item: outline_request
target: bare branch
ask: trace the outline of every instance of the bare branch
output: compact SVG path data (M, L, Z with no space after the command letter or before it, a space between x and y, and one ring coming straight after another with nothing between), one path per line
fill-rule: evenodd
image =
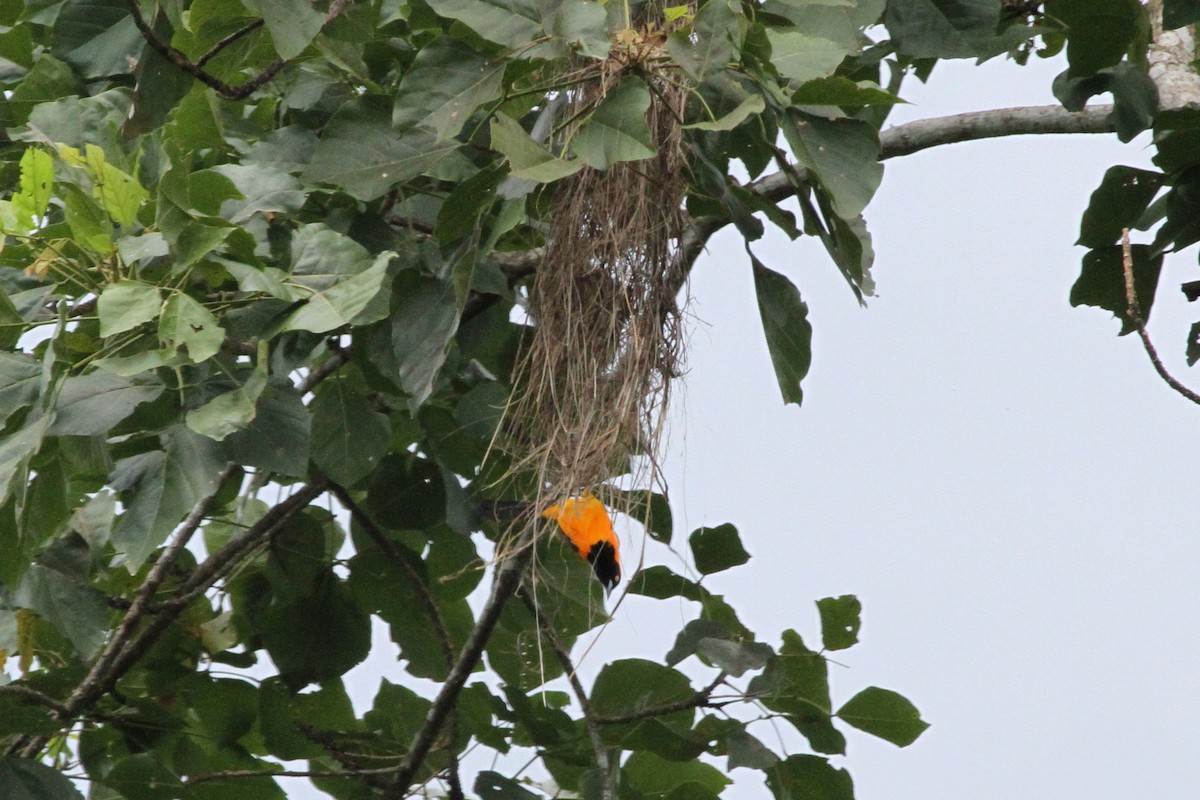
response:
M217 42L195 62L197 67L202 68L227 47L249 34L263 27L265 21L260 18L223 38Z
M1133 272L1133 261L1128 227L1122 233L1122 261L1128 314L1143 343L1145 349L1156 371L1167 384L1182 396L1196 404L1200 404L1200 395L1182 384L1167 371L1149 336L1136 294Z
M1112 110L1111 105L1096 105L1079 112L1069 112L1059 106L1020 107L968 113L914 121L889 128L880 133L880 161L907 155L937 146L984 139L1017 135L1042 134L1110 133L1115 129L1108 118ZM713 234L730 222L725 217L702 217L689 220L680 239L679 254L681 277L685 277ZM750 183L750 190L773 202L778 202L796 194L795 178L805 179L806 171L797 165L791 177L779 172Z
M393 766L356 769L307 771L303 770L259 770L253 769L224 771L190 776L185 783L189 786L205 783L243 778L340 778L384 775L395 771Z

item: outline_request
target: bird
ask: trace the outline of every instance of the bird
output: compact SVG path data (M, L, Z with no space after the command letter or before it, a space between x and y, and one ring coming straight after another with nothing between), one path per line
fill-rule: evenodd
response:
M555 520L580 557L590 563L596 577L604 587L607 595L619 584L621 577L619 542L607 511L602 502L589 492L584 492L581 496L567 499L561 503L546 508L541 515L546 518Z

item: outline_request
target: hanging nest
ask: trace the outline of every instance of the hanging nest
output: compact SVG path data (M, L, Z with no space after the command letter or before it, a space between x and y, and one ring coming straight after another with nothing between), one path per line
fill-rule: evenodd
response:
M659 458L671 380L680 373L682 356L680 292L683 281L676 251L681 225L685 178L680 126L686 94L670 74L662 26L649 24L617 33L609 59L584 65L585 79L570 92L559 120L583 120L625 76L637 75L651 92L646 120L657 155L647 159L617 163L602 171L588 166L556 185L544 254L529 291L528 311L535 329L517 367L500 443L512 461L507 475L536 475L535 509L601 486L612 478L632 472L627 485L639 488L657 487ZM570 123L555 134L552 144L562 147L575 132Z

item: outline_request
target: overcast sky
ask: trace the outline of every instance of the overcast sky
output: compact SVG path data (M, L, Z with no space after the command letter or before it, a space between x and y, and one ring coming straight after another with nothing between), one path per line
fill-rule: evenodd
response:
M1200 781L1197 669L1200 593L1195 503L1200 409L1172 392L1155 374L1136 336L1117 338L1118 322L1101 309L1071 308L1067 299L1084 250L1073 246L1081 213L1108 165L1149 163L1148 136L1124 146L1113 136L1040 136L951 145L888 162L882 187L866 214L875 241L878 296L861 310L818 244L775 236L755 247L763 262L793 278L809 304L815 354L802 408L782 407L759 327L748 262L730 231L714 240L691 282L695 322L669 477L676 516L686 516L685 529L728 521L737 524L753 560L709 583L730 598L751 628L770 642L787 626L818 642L815 598L856 593L864 603L863 643L837 656L847 669L833 668L834 704L871 683L898 690L913 700L933 726L915 745L903 750L851 730L846 760L861 800L1191 797ZM1042 63L1023 69L1000 59L983 66L940 63L927 86L909 85L893 122L987 108L1055 102L1048 87L1061 66ZM1199 277L1194 250L1167 259L1150 329L1169 366L1186 383L1200 388L1200 378L1182 359L1187 328L1200 314L1178 291L1179 282ZM588 661L639 653L660 658L643 603L626 602ZM748 770L736 797L765 797Z
M680 548L686 551L686 532L703 524L735 523L753 560L708 580L706 586L726 595L758 637L777 645L780 630L795 627L812 645L820 641L815 599L854 592L865 603L861 645L838 654L832 673L835 706L870 684L908 695L933 727L905 750L850 729L847 766L862 800L1040 800L1192 797L1199 782L1200 693L1195 685L1200 588L1194 502L1200 411L1160 382L1135 337L1117 338L1118 324L1106 311L1070 308L1068 297L1083 251L1073 246L1081 213L1108 165L1149 163L1148 136L1123 146L1112 136L1042 136L946 146L887 163L882 189L866 213L875 240L878 295L862 310L818 244L772 235L755 246L760 259L799 285L814 325L814 360L802 408L782 406L762 337L747 258L730 230L715 238L694 272L689 372L677 397L668 474ZM1022 69L998 59L986 65L940 63L927 87L911 83L893 122L989 108L1055 102L1048 87L1060 66L1041 63ZM661 660L679 627L697 609L628 597L580 668L587 683L605 661L638 656ZM1182 359L1187 328L1200 314L1178 291L1180 281L1198 278L1194 253L1168 258L1150 328L1169 365L1184 381L1200 387ZM351 675L355 701L368 707L380 672L399 680L394 648L383 647ZM725 794L738 800L769 796L756 772L735 770L739 783ZM651 545L646 561L679 566L673 555ZM634 560L642 541L626 535L626 561Z

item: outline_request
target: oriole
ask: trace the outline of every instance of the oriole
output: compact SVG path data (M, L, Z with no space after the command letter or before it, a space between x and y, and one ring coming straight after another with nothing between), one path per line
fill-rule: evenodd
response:
M567 499L562 505L553 505L542 512L542 516L556 521L581 558L586 559L591 565L596 576L609 593L620 581L621 574L618 539L604 505L588 491L580 497Z

